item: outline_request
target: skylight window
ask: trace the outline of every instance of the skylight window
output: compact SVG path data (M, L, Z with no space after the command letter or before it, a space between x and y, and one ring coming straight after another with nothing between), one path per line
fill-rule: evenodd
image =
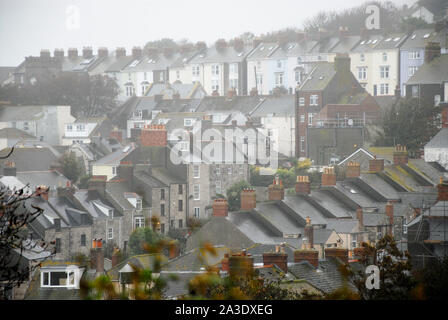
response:
M132 62L129 67L131 67L131 68L136 66L137 65L139 61L137 60L136 60Z
M392 40L392 38L388 38L384 41L388 42Z
M363 45L367 42L363 41L362 40L361 45Z
M393 41L396 42L400 40L400 37L396 37L396 39L395 37Z
M240 57L242 56L244 52L240 52L240 54L239 52L237 56Z
M430 33L426 34L422 37L426 39L427 38L431 35L429 34Z
M411 38L413 41L416 37L416 34L413 34Z
M368 39L367 44L369 44L373 41L371 40L369 40Z
M263 46L258 50L263 51L264 50L264 46Z
M271 46L270 45L269 50L272 50L273 48L273 46Z
M149 63L154 63L154 60L153 59L149 59L148 62Z
M376 39L372 41L372 44L376 44L378 40Z

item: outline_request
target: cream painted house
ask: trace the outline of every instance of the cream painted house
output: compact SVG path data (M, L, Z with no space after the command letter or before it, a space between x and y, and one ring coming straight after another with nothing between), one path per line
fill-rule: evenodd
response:
M93 163L91 168L92 176L106 176L108 181L115 177L117 174L117 169L121 161L127 157L135 148L134 144L130 144L111 153Z

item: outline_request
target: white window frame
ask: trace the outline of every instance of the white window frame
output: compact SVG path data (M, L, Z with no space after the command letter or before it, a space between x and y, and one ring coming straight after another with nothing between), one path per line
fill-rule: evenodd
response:
M305 122L305 116L306 115L302 114L300 116L300 122L303 123Z
M301 152L305 152L305 138L304 136L300 136L300 150Z
M228 173L228 175L232 175L233 171L231 166L230 165L227 169Z
M107 238L108 240L112 240L113 238L113 227L108 227L107 234Z
M308 113L308 125L312 125L312 122L314 117L314 113Z
M200 67L198 65L194 65L193 67L192 65L192 75L195 76L199 76L200 74Z
M215 193L218 194L222 194L222 184L221 180L216 180L215 183Z
M390 66L380 66L380 78L383 79L389 79L390 71Z
M408 73L409 77L411 77L417 72L418 68L418 66L409 66L408 69Z
M142 216L136 216L138 217L134 217L134 229L139 228L144 228L145 226L145 218Z
M275 73L275 85L278 86L282 86L284 83L284 73L282 72L279 72Z
M304 97L300 97L299 100L299 106L305 106L305 98Z
M198 184L194 184L193 188L193 192L194 200L200 200L200 185Z
M380 85L380 95L388 95L389 93L389 84L387 83L383 83L381 84Z
M193 165L193 178L200 178L200 165Z
M200 217L200 207L194 207L194 217L197 219L201 218Z
M220 66L219 64L215 64L211 66L211 71L212 75L217 76L219 76L220 72Z
M310 95L310 106L318 106L318 95Z
M365 80L367 77L367 67L358 67L358 79L361 80Z

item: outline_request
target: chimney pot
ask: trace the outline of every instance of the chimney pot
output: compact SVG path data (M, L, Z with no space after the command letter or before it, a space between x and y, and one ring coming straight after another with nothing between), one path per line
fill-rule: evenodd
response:
M322 186L335 186L336 184L336 175L333 167L326 167L328 168L324 168L324 171L322 175Z
M360 165L359 163L354 161L350 161L347 165L346 170L346 178L356 178L360 177L361 170L360 169Z
M295 189L297 194L310 194L311 188L311 183L308 176L297 176L297 180L296 182Z
M228 215L228 204L226 199L215 199L212 205L212 211L213 211L212 215L215 217L227 217Z
M288 255L284 253L275 251L277 252L273 253L263 253L263 265L266 266L275 264L276 265L285 272L287 272L288 271L287 262Z
M246 188L241 191L240 197L241 199L241 210L246 211L252 210L252 209L256 208L256 194L254 189L250 188Z

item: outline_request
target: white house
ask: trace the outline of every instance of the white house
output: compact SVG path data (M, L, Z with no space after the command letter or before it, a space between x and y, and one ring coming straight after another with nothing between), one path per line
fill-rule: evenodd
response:
M91 143L91 137L95 130L104 119L102 118L95 119L94 117L90 119L79 119L73 122L65 124L65 132L62 141L62 145L71 145L74 143L82 143L87 144Z
M117 175L117 168L122 160L132 152L135 148L134 144L130 144L111 153L93 163L92 162L92 167L91 171L93 176L107 176L107 181L108 181Z
M5 106L0 111L0 129L5 128L15 128L23 131L30 135L37 137L40 140L52 145L61 145L65 131L65 124L74 122L75 118L70 113L71 106Z

